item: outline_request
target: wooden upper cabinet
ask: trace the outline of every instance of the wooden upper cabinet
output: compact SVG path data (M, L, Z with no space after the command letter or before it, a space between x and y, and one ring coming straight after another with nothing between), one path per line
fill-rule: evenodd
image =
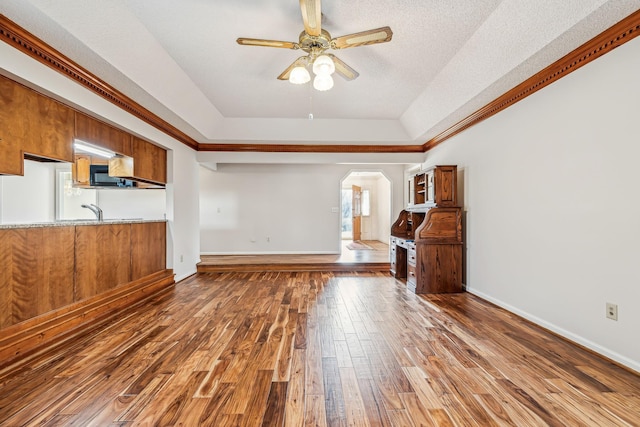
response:
M131 143L131 135L126 132L79 112L75 112L75 138L111 150L116 153L122 154L128 156L132 156Z
M457 166L453 165L439 165L414 175L411 181L409 188L413 193L410 197L409 204L433 206L438 207L448 207L457 206Z
M434 197L436 205L443 207L450 207L457 206L457 166L446 165L448 166L437 166L434 170Z
M50 98L45 97L29 89L27 108L28 128L24 149L25 153L45 158L73 162L74 115L74 111L68 107Z
M0 174L4 174L23 175L23 163L22 146L26 137L26 121L24 117L25 91L20 89L20 86L14 82L4 77L0 76Z
M22 175L24 154L40 158L72 162L73 156L74 113L72 109L52 99L39 94L28 88L5 77L0 76L0 174L11 174Z
M132 135L132 151L134 170L134 177L151 182L165 184L167 181L167 155L166 150Z

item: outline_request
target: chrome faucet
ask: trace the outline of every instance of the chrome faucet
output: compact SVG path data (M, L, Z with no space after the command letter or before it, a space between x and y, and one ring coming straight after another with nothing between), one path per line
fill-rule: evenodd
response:
M94 204L82 204L81 206L82 208L86 208L90 210L95 214L98 221L103 221L103 212L101 208Z

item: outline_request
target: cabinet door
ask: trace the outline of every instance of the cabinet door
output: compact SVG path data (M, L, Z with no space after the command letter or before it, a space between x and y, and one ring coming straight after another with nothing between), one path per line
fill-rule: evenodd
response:
M27 116L29 125L24 146L25 153L45 158L73 162L74 115L74 111L68 107L54 100L27 89Z
M87 155L76 155L74 164L72 166L72 179L74 185L86 186L90 186L90 173L91 157Z
M75 114L75 138L113 151L120 154L131 156L131 135L123 131L105 123L99 121L77 111Z
M25 119L25 92L21 90L16 83L4 77L0 76L0 174L23 175L23 164L22 145L25 139L27 123Z
M134 177L158 183L166 183L167 179L167 159L166 150L134 136L132 139L132 155L134 159Z
M457 206L457 166L439 166L434 170L435 192L435 203L439 206Z
M10 174L23 175L23 168L24 154L42 158L72 162L73 158L72 146L73 134L73 111L67 107L11 80L0 76L0 174Z
M131 280L133 281L162 270L166 268L166 222L153 222L151 223L137 223L131 224Z

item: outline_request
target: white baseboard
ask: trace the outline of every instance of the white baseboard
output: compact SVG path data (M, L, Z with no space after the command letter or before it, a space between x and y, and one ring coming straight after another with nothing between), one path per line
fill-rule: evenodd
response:
M581 336L575 334L547 321L531 314L475 289L467 287L466 291L492 303L534 323L559 335L571 341L581 345L599 354L631 369L640 374L640 362L635 361L617 353L599 345Z

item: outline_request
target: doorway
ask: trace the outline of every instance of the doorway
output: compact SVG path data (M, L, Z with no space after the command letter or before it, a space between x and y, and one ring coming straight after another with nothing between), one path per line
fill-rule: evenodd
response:
M341 231L342 251L353 249L360 250L370 250L380 246L378 242L388 246L391 223L391 182L381 171L352 171L341 181Z

